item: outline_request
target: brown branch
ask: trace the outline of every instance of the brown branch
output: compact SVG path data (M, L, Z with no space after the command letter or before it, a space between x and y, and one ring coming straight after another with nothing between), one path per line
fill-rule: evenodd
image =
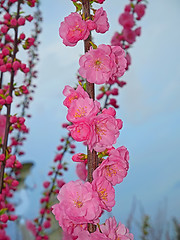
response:
M7 105L6 121L6 125L4 139L2 149L3 155L4 153L6 157L6 155L7 147L9 131L10 123L11 103ZM17 26L13 29L15 30L14 43L14 49L13 53L12 62L13 63L16 57L16 56L18 49L18 26ZM1 166L0 177L0 193L2 193L3 183L4 177L5 165L5 161L3 161ZM13 88L15 72L13 68L12 68L11 72L10 85L9 92L9 96L11 96L12 98ZM22 0L18 0L17 11L16 19L17 21L20 15L20 6L22 2Z
M93 178L93 171L97 168L98 164L98 161L97 154L93 149L92 153L87 146L87 151L88 169L88 181L91 182L92 182ZM86 19L87 18L91 19L90 10L90 4L89 0L82 0L83 12L83 13ZM95 95L94 84L87 81L86 82L86 90L90 97L91 98L94 100L95 99ZM84 41L84 49L86 53L90 48L91 44L90 45L91 37L91 33L88 38ZM92 224L88 224L88 231L91 232L95 232L96 230L96 226Z

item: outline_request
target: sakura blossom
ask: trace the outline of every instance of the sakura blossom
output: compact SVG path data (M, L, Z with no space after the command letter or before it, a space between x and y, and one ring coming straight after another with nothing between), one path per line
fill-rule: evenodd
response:
M98 194L100 199L100 205L102 208L103 209L108 211L108 212L112 211L112 208L115 204L115 191L112 185L109 181L107 181L105 177L98 177L93 180L92 185L94 191L97 191Z
M102 211L100 205L99 198L97 192L93 191L92 186L89 182L87 182L83 183L82 181L78 180L76 181L71 181L63 186L60 191L57 197L60 203L54 205L53 208L53 212L56 218L60 221L60 227L62 224L62 219L59 220L58 209L61 209L61 215L63 214L65 219L66 218L67 218L74 223L79 224L88 223L93 223L98 222L98 218L100 217Z
M95 170L93 173L93 178L95 179L101 177L99 176L103 176L109 181L110 181L113 186L123 181L124 177L126 177L129 166L128 159L129 161L129 154L126 148L124 147L119 147L121 148L110 150L109 153L109 157L103 161L99 167L95 169Z
M125 71L126 66L126 62L124 50L119 46L115 47L111 47L110 45L100 44L97 49L92 49L92 48L84 55L80 57L79 61L80 69L79 67L79 72L82 77L87 79L88 82L98 84L102 84L108 82L110 78L116 77L117 76L119 77L123 75Z
M75 46L79 40L83 40L87 39L90 33L86 22L82 18L78 13L71 13L69 16L65 17L64 21L60 23L59 34L62 39L63 39L63 43L67 46Z
M70 106L68 110L67 119L69 121L73 123L84 122L82 121L87 121L87 119L92 117L96 115L100 110L100 103L96 101L94 101L88 97L89 98L80 98L76 100L73 101Z
M117 119L113 116L109 114L106 111L92 118L91 123L90 121L91 128L91 132L88 140L87 141L88 146L91 151L93 149L98 152L104 151L106 148L110 148L112 145L116 143L116 140L120 134L119 131L122 127L122 121L121 119Z
M73 100L80 98L78 97L84 98L88 98L89 96L87 92L85 91L84 90L79 84L77 88L78 89L75 89L70 86L66 85L63 91L63 95L66 96L65 101L64 99L63 104L68 108L69 108Z
M94 22L96 26L95 28L96 32L101 33L106 33L104 32L108 31L109 27L109 25L106 11L104 11L102 7L100 9L96 10L93 21Z
M111 218L111 217L105 221L105 224L102 224L100 227L101 230L103 234L104 234L110 239L117 239L128 240L132 240L134 239L133 234L129 233L128 227L127 229L124 224L119 223L117 227L117 223L115 217Z

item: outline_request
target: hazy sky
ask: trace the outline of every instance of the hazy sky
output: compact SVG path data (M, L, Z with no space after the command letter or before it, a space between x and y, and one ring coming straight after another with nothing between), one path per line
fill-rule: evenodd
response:
M148 5L146 15L138 24L142 29L142 36L138 38L131 51L132 63L128 72L124 75L123 80L127 81L127 85L122 89L118 98L120 105L118 116L125 122L116 147L124 145L130 150L130 167L128 175L121 184L116 187L116 197L117 203L113 210L112 214L116 216L117 220L125 223L130 211L133 198L143 205L146 213L154 215L161 204L166 200L167 206L167 213L169 217L180 217L180 157L180 130L179 126L180 114L180 99L179 95L180 89L180 55L179 46L180 32L179 28L180 20L179 14L180 8L180 0L152 0ZM83 52L83 43L78 43L76 47L65 47L57 32L61 21L74 10L71 0L43 0L41 6L43 14L43 31L41 36L40 55L40 61L38 67L39 75L36 92L31 108L32 117L29 122L30 132L25 147L26 155L24 160L34 160L36 164L27 182L31 185L36 184L38 188L31 192L27 192L22 195L30 200L25 201L23 210L28 217L33 218L37 212L42 181L47 180L46 175L54 157L59 140L64 134L61 128L61 124L65 119L67 111L62 103L63 99L62 90L66 84L74 86L76 80L75 76L78 68L78 58ZM109 43L114 32L122 30L117 20L128 0L106 0L102 7L107 11L110 24L110 32L101 35L94 34L94 40L96 44ZM66 181L77 178L74 173L74 165L69 157L68 159L70 170L64 177ZM30 209L33 200L34 210Z

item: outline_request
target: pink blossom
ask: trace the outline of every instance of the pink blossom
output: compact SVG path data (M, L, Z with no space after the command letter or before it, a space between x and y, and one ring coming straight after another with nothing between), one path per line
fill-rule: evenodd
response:
M90 32L89 31L86 21L85 21L81 18L80 14L76 13L71 13L69 16L65 17L64 22L61 22L59 30L59 34L62 39L63 39L63 43L67 46L75 46L79 40L86 40L88 37Z
M145 13L146 5L142 4L136 4L134 8L134 11L137 15L137 20L139 20L143 17Z
M75 162L85 162L86 164L87 160L87 155L83 153L76 153L78 154L74 154L72 157L72 160Z
M18 24L20 25L24 25L25 23L25 21L26 19L22 17L21 16L18 20Z
M103 151L107 148L111 147L112 145L116 143L116 139L117 139L119 135L119 131L122 127L122 121L119 119L115 119L113 116L106 113L102 113L92 118L90 125L91 123L91 131L88 141L87 139L87 143L88 145L90 150L94 149L95 151L99 152Z
M136 32L133 30L129 28L124 28L123 30L123 34L124 40L128 42L129 44L133 44L135 42L136 38Z
M139 27L135 29L135 32L136 36L140 36L141 34L141 27Z
M73 100L74 101L76 99L80 98L78 97L85 98L89 97L89 95L88 94L79 84L76 90L73 88L67 85L66 85L63 91L63 95L67 97L66 98L63 103L67 108L69 108Z
M64 232L72 236L72 238L73 239L77 239L73 237L73 236L77 236L79 232L83 231L83 230L87 229L87 223L76 223L76 222L71 220L65 213L64 210L64 206L59 204L55 204L55 205L51 207L53 208L52 212L55 216L56 220L59 221L59 224L62 228Z
M110 78L118 77L122 76L125 71L126 63L125 54L123 49L119 46L113 46L102 44L103 45L99 45L97 49L92 49L92 48L82 56L80 58L79 63L80 65L79 72L82 77L87 79L87 81L92 83L101 84L108 82Z
M114 63L112 59L111 58L111 52L112 54L111 47L108 45L101 44L97 49L92 49L92 48L86 53L80 57L79 62L80 65L79 72L82 77L87 79L87 81L91 83L102 84L108 81L112 74L112 68L114 67Z
M125 58L125 53L123 49L119 46L112 46L112 51L115 56L116 67L116 71L113 74L112 78L115 77L121 77L125 72L126 67L127 63L126 59Z
M109 181L107 181L105 177L97 177L99 178L95 178L92 183L93 189L95 192L96 190L100 199L100 205L102 208L103 209L107 210L108 212L112 211L112 208L115 204L115 191L112 185Z
M57 184L58 187L60 188L66 183L62 180L56 180Z
M96 32L99 33L106 33L104 32L108 31L109 27L109 25L106 11L104 11L102 7L100 9L96 10L94 17L94 19L93 20L96 25Z
M76 166L76 173L79 178L80 179L84 181L86 181L88 172L87 173L86 164L84 163L78 163Z
M89 30L91 31L96 29L96 23L95 22L91 20L87 20L86 22Z
M119 23L125 28L132 28L134 25L135 24L133 15L128 12L125 12L121 14L119 18Z
M6 116L2 115L0 115L0 137L3 142L5 132L6 120Z
M50 186L50 182L49 181L45 181L43 184L44 188L48 188Z
M0 235L2 239L3 240L10 240L10 238L6 235L6 231L4 229L0 229Z
M77 239L72 236L72 235L65 232L63 232L63 236L62 240L72 240Z
M103 234L111 239L115 239L128 240L132 240L134 239L133 234L129 233L129 231L123 224L119 223L117 227L117 223L115 217L111 218L111 217L105 221L105 224L102 224L100 227L101 230Z
M106 237L106 235L97 231L92 233L88 233L90 232L84 230L84 231L79 232L77 240L111 240L110 238Z
M111 45L114 46L121 46L121 40L123 40L123 38L122 34L121 34L117 32L115 32L111 40Z
M96 0L94 1L100 4L101 4L106 0Z
M61 215L63 215L70 219L73 222L78 224L85 223L94 223L98 221L98 219L101 214L101 209L99 201L98 194L92 190L92 185L88 182L83 183L82 181L78 180L76 181L71 181L63 186L60 191L57 197L60 202L60 203L53 206L53 214L54 212L56 218L60 221L60 227L62 224L61 220L57 214L56 209L60 207L62 212L61 211Z
M103 161L99 167L93 172L93 178L95 179L101 176L103 176L114 185L118 184L123 181L123 179L127 174L127 173L129 166L128 159L129 161L129 154L126 148L124 147L119 147L121 148L114 149L109 151L109 157Z
M27 220L26 223L26 225L27 229L31 231L34 236L36 235L36 227L35 226L31 221Z
M89 124L85 122L78 122L77 124L73 124L73 125L67 127L67 128L70 132L73 139L80 142L83 141L87 140L89 137L89 136L91 129Z
M129 53L127 51L126 55L127 65L126 69L128 69L128 66L131 65L131 57Z
M116 229L116 233L118 238L124 240L134 240L134 237L132 233L129 233L129 229L124 226L126 225L123 225L123 224L119 222L119 223Z
M51 227L51 223L50 220L46 220L43 224L44 228L47 229Z
M10 22L11 26L15 27L17 24L17 20L14 18L12 18Z
M1 27L1 32L5 34L6 34L9 29L8 26L4 25Z
M68 110L67 119L69 121L75 123L86 121L87 118L90 118L96 115L100 110L100 103L96 101L93 101L93 99L87 98L78 98L78 99L73 101L70 106Z

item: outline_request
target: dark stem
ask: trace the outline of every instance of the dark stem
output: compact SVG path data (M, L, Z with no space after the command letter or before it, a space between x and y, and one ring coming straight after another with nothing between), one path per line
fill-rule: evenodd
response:
M98 159L96 151L93 150L92 152L90 151L88 147L87 146L87 151L88 169L88 181L91 182L93 181L93 171L97 168L98 164ZM86 19L87 18L91 19L90 10L90 4L89 0L82 0L83 12L83 13ZM95 100L95 95L94 84L87 81L86 82L86 90L90 97L91 98L94 100ZM89 35L89 36L84 42L84 49L86 53L90 48L91 44L90 43L91 39L91 35ZM92 224L89 223L88 226L88 231L91 233L96 231L96 226Z
M4 140L2 148L2 153L6 155L8 139L10 123L11 103L7 105L6 123L5 131ZM12 62L13 63L16 57L16 55L18 50L17 45L18 47L18 26L17 26L13 29L15 30L14 45L14 49L13 53ZM3 183L4 175L5 165L5 161L3 161L1 166L0 177L0 193L2 193ZM10 85L9 92L9 96L13 97L12 96L13 90L13 86L15 73L13 69L13 67L11 71ZM17 11L16 20L18 20L20 13L20 7L22 0L18 0Z

